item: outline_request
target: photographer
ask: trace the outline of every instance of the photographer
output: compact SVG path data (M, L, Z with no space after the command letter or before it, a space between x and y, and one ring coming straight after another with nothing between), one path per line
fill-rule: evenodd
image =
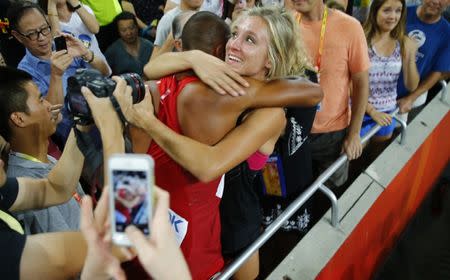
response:
M60 34L64 37L67 46L65 50L53 51L53 47L54 41L52 37L51 28L44 12L37 4L27 1L17 1L10 6L8 12L8 17L10 21L11 34L26 48L26 54L19 63L18 68L27 72L32 76L40 91L51 104L63 104L66 91L67 78L73 75L78 68L94 68L99 70L105 75L109 73L108 66L104 60L95 55L93 51L89 50L81 41L68 34ZM72 124L71 123L64 109L62 109L64 119L59 125L53 139L60 148L64 146Z
M82 236L79 232L63 232L39 234L28 236L24 236L21 224L10 214L13 212L44 208L63 203L70 199L78 182L84 158L77 146L73 131L71 132L61 158L45 179L17 178L7 178L2 167L0 171L0 245L0 275L6 279L64 279L76 276L81 270L86 253L86 246ZM96 118L96 124L101 132L105 158L114 153L123 152L124 142L122 138L122 127L116 113L107 114L101 104L96 104L94 111L101 112L101 115ZM25 78L22 71L10 68L0 67L2 82L0 88L2 92L0 98L2 103L8 91L6 80L11 82L15 88L20 88L28 92L36 86L31 79ZM103 228L106 221L106 215L100 215L96 221L97 228ZM116 79L117 84L116 91L125 91L126 83L120 79ZM9 112L2 111L0 114L9 116ZM27 113L21 118L26 119ZM0 161L1 168L4 162ZM0 127L4 130L8 128ZM111 106L108 102L107 106Z

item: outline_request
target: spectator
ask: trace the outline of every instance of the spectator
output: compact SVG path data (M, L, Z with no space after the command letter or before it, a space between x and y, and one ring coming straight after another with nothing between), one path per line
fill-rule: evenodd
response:
M359 134L367 102L368 90L368 76L369 60L367 52L367 45L362 28L355 19L337 10L330 10L319 0L313 0L308 2L293 0L304 41L310 58L317 70L320 84L324 93L324 98L319 106L314 122L310 139L314 172L316 177L340 156L341 151L345 152L350 160L358 158L362 151L361 140ZM341 186L347 179L348 167L348 163L334 173L330 180L335 186ZM352 85L351 104L351 115L349 108L349 95L350 85Z
M353 3L352 12L352 16L356 18L359 22L363 23L367 20L368 14L369 9L372 1L370 0L362 0L360 1L354 1Z
M414 90L417 86L419 82L419 76L415 60L417 49L417 45L404 34L406 15L406 8L404 0L374 0L369 11L369 15L364 27L368 45L369 45L369 57L371 61L371 66L369 70L369 81L370 93L361 131L361 137L367 133L377 124L382 127L371 140L377 146L385 146L382 144L391 138L395 125L395 120L392 119L391 115L397 106L397 83L402 69L404 80L407 81L407 86L410 90ZM375 151L380 152L381 147Z
M171 33L171 28L173 20L176 16L182 12L187 11L198 11L204 0L182 0L180 5L171 10L164 15L158 25L156 36L154 43L154 51L152 55L152 59L162 53L161 49L163 50L167 50L167 47L164 47L165 43L171 45L172 41L170 33Z
M116 40L107 50L105 54L114 74L120 74L130 72L138 73L139 75L143 75L143 68L150 58L153 48L153 44L148 40L138 36L138 28L136 18L132 13L127 12L123 12L114 19L120 39Z
M82 3L88 5L92 9L99 24L100 28L97 38L101 52L105 52L108 47L118 38L114 31L115 30L113 22L114 18L120 13L122 12L122 8L118 0L82 0Z
M67 78L73 75L78 68L94 67L99 70L104 74L108 74L108 68L106 63L83 45L79 40L67 34L63 34L66 39L68 49L56 52L52 52L52 47L51 28L46 20L44 11L36 4L26 1L24 2L18 2L11 6L8 12L13 36L26 47L26 54L19 64L18 68L27 72L33 77L33 81L38 85L39 90L51 104L63 104L66 90ZM63 120L58 126L55 139L55 143L60 147L64 146L65 141L72 126L69 115L65 107L63 110Z
M142 36L147 39L153 42L156 35L157 24L162 17L164 13L163 11L164 7L164 0L151 0L153 1L145 0L131 0L127 1L123 0L121 3L123 10L133 13L137 19L139 28L142 30Z
M93 51L95 55L106 62L106 60L103 54L100 50L95 34L99 33L99 25L92 10L87 6L76 0L67 1L65 0L40 0L41 7L48 11L48 17L52 30L52 35L57 36L62 32L69 34L79 39L88 48ZM107 75L111 75L111 71L108 66L109 71Z
M415 90L411 91L405 88L405 83L401 75L397 88L399 100L398 101L401 114L410 112L412 108L417 107L409 119L411 120L420 110L425 102L427 97L428 90L440 80L443 73L450 72L450 44L448 43L450 36L450 24L441 15L448 5L448 1L444 0L424 0L422 5L409 7L407 8L406 29L408 36L418 44L418 50L416 58L417 67L420 75L420 82L418 86ZM408 117L404 116L405 120Z
M10 21L8 18L7 13L8 9L11 4L11 0L0 0L0 52L4 59L6 64L12 67L16 67L25 54L25 47L12 36L10 32Z
M198 10L203 11L208 11L214 13L220 17L223 17L224 5L223 1L219 0L205 0L201 5L200 9ZM180 1L182 0L167 0L164 9L164 13L167 13L173 9L180 6Z
M0 120L0 126L4 127L1 135L11 144L7 173L8 177L22 177L45 178L56 163L56 159L48 155L48 138L55 132L57 123L61 120L60 105L51 105L43 97L34 83L28 82L23 89L14 84L8 84L8 81L3 81L3 87L0 105L2 112L6 112ZM71 231L79 229L79 222L80 208L75 198L83 194L82 188L78 186L76 195L66 203L41 210L23 212L16 216L23 226L26 234L32 234L44 232ZM22 79L29 81L33 80L25 71ZM14 94L14 99L10 98Z
M183 28L185 24L190 17L196 13L196 11L193 11L190 10L179 13L173 20L172 23L171 33L168 37L166 41L163 45L159 50L160 53L162 53L174 51L182 49L181 42L181 36Z

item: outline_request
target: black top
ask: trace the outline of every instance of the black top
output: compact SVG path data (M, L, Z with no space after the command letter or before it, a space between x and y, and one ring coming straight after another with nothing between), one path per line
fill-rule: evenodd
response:
M7 178L6 182L5 183L1 188L0 186L0 210L7 211L8 211L16 199L18 194L18 183L16 178Z
M20 273L20 262L24 247L25 246L26 236L19 233L8 226L0 217L0 274L2 279L19 279ZM15 201L18 193L18 183L16 178L8 178L5 184L0 189L0 210L9 214L7 211Z

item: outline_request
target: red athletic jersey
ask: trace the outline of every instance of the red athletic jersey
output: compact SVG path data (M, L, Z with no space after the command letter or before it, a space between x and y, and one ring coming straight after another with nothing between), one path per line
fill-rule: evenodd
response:
M155 178L156 184L170 193L170 206L171 210L170 217L171 222L177 235L177 240L181 243L181 247L194 279L208 279L222 268L224 263L221 255L219 206L220 200L216 195L219 185L224 183L219 178L208 183L201 182L173 160L153 141L148 150L148 154L152 156L155 162ZM176 132L181 134L181 130L177 116L177 98L184 86L193 81L199 80L195 77L186 77L179 81L173 75L160 80L158 85L161 97L158 116L159 120Z

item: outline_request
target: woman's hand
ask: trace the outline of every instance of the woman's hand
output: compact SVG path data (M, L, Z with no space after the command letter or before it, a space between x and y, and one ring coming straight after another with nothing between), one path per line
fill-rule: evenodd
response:
M370 115L375 122L379 125L382 126L386 126L390 125L392 121L392 117L391 115L386 113L380 112L374 109L370 114Z
M83 197L81 208L81 215L80 226L82 234L86 241L88 248L87 255L81 276L81 279L109 279L113 278L119 280L124 280L126 279L124 271L121 269L119 260L112 254L111 235L109 223L108 219L109 215L108 206L108 187L104 187L102 195L95 211L94 216L92 214L92 199L88 196Z
M120 91L115 91L114 94L126 119L130 123L138 127L143 128L143 122L146 120L151 120L155 117L154 112L154 108L150 91L149 86L145 85L145 94L144 98L141 102L134 104L133 103L132 97L131 93Z
M174 232L169 222L169 194L154 185L153 191L156 201L155 208L150 230L151 231L150 238L147 239L136 227L132 226L127 227L126 232L129 239L133 244L137 251L139 260L146 271L150 275L155 279L191 279L189 269L178 245L176 242Z
M205 53L201 51L191 51L191 55L189 57L190 63L194 71L201 80L212 88L218 93L223 95L228 94L233 96L244 95L245 93L244 87L248 87L249 86L248 82L233 70L225 62L214 56Z

